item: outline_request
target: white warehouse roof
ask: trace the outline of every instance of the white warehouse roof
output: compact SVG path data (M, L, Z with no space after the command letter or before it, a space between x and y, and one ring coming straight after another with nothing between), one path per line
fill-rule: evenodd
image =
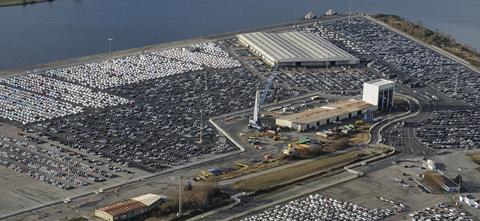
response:
M237 35L240 42L251 49L255 53L261 56L269 65L273 65L281 63L304 62L331 62L335 61L344 64L357 64L359 59L353 56L326 40L312 33L296 31L291 32L277 33L270 33L258 32L242 34Z
M369 84L377 86L382 86L387 85L389 86L394 85L395 82L390 80L382 79L376 79L369 81L368 81L364 83Z
M166 196L154 194L148 193L150 194L147 194L133 198L130 199L136 201L137 201L142 203L146 205L146 206L150 206L155 203L161 199L166 199Z

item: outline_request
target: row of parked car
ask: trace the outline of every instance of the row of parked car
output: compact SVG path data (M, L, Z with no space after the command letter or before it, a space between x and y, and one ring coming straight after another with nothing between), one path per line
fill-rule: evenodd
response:
M138 54L134 55L83 64L50 70L45 72L45 75L60 78L71 82L75 82L90 87L102 89L112 88L128 84L133 84L153 79L165 77L177 74L181 74L206 68L232 68L240 66L239 62L233 59L222 49L214 43L209 42L184 47Z
M20 140L5 136L0 136L0 164L22 174L27 175L59 188L67 190L84 186L90 185L97 182L102 182L112 178L118 177L118 175L101 168L96 167L88 163L81 159L78 159L58 151L58 147L49 149L44 147L41 147L26 140Z
M462 212L458 209L452 207L445 203L439 203L432 207L428 207L422 210L414 212L409 214L409 220L414 221L473 221L473 219L469 217L466 213Z
M448 110L437 110L433 112L430 118L421 123L421 127L417 129L417 136L424 145L437 149L453 148L472 149L477 149L480 145L480 125L473 122L480 122L480 111L478 111L467 109L453 109Z
M0 79L0 83L8 84L10 86L39 94L45 96L84 106L84 107L99 108L103 108L113 106L122 105L130 102L129 100L117 96L102 92L93 90L94 89L79 85L36 74L30 74L21 76L3 79Z
M272 208L266 210L260 213L244 219L241 221L265 221L288 220L302 221L305 220L319 220L332 221L336 220L353 221L369 221L382 220L396 213L390 209L373 209L367 208L348 202L341 201L317 194L313 194L303 198L291 201L283 205L278 205Z
M77 114L82 112L85 110L80 106L76 106L64 101L60 101L53 98L41 95L31 92L15 88L14 87L0 84L0 118L18 122L23 124L27 124L39 121L42 121Z
M349 22L345 20L340 20L329 24L317 23L310 26L306 30L325 37L340 46L348 45L349 50L357 51L359 55L382 60L392 66L396 70L388 70L395 72L401 72L411 77L416 81L423 82L448 95L457 98L475 106L480 106L480 80L479 73L473 71L453 60L431 49L364 18L358 17ZM358 50L359 47L364 50Z

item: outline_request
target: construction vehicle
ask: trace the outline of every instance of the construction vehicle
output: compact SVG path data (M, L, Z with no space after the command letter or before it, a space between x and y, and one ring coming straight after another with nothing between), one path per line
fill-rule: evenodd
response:
M222 174L223 172L223 170L219 168L215 167L207 170L204 170L200 171L200 173L198 177L199 178L202 180L205 180L212 176L218 176Z
M308 150L310 149L310 145L308 144L300 144L296 142L297 143L291 143L286 146L288 147L284 149L283 152L286 155L295 155L297 152L302 151Z
M238 161L234 163L242 168L248 168L249 166L249 165L239 161Z
M272 74L270 76L267 80L267 84L265 85L264 89L260 91L258 90L256 91L255 100L254 111L253 116L249 119L249 123L248 126L257 130L257 131L261 131L265 129L264 128L261 122L259 117L261 113L261 108L263 107L264 103L266 100L268 93L269 90L272 85L273 81L277 74L277 70L278 66L274 66L272 70Z
M291 143L289 143L285 149L283 151L284 154L289 155L293 155L299 151L303 151L308 150L311 148L310 143L311 139L308 137L301 137L298 141Z

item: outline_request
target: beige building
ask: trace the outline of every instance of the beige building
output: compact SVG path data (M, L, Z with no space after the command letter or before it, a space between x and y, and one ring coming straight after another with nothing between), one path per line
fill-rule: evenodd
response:
M95 210L95 216L104 220L109 221L115 221L130 220L134 218L137 218L158 207L161 202L167 198L161 195L151 194L147 194L142 196L136 197L126 201L114 204L101 208Z
M311 109L298 113L286 116L281 117L276 119L276 125L282 127L286 127L300 131L305 131L311 129L317 128L324 125L345 119L355 117L361 115L368 110L376 110L376 106L366 102L354 99L344 100L336 102L320 107Z

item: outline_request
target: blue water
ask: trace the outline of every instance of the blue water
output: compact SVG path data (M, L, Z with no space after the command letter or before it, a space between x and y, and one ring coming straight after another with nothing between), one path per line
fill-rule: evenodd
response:
M50 3L0 8L0 69L19 67L105 52L108 50L107 38L113 38L113 50L117 50L232 31L293 21L310 10L320 14L330 7L342 13L348 10L348 1L343 0L175 0L57 0ZM452 35L459 41L480 49L480 1L476 0L352 0L352 10L358 12L372 12L397 14L413 21L420 21L427 26Z

